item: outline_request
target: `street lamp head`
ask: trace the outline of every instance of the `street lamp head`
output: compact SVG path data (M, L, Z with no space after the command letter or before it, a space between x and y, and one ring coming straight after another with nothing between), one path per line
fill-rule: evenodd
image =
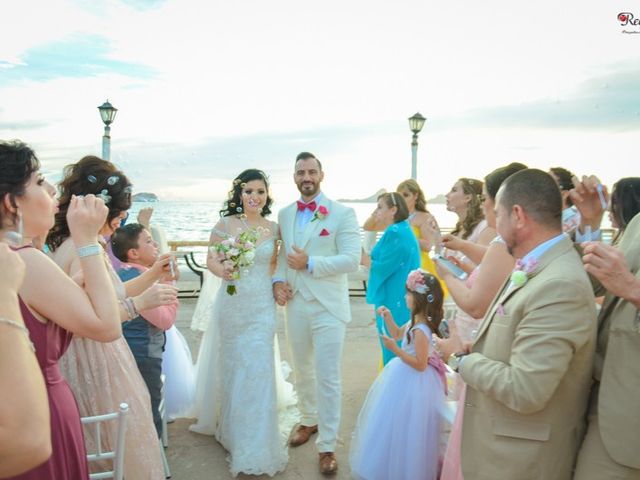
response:
M108 100L100 106L98 108L100 112L101 117L104 124L108 126L114 121L117 110Z
M426 120L427 119L420 114L421 113L417 113L408 119L409 120L410 130L416 135L421 131Z

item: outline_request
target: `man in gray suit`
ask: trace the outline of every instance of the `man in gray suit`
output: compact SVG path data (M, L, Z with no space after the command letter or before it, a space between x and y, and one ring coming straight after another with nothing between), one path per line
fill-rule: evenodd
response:
M465 479L568 480L571 476L576 456L584 431L584 417L590 385L596 334L595 302L590 283L571 240L562 233L560 193L552 177L540 170L526 169L506 179L497 196L497 229L513 256L518 260L516 268L494 300L480 326L475 342L454 355L448 364L457 368L467 386L461 450L462 469Z

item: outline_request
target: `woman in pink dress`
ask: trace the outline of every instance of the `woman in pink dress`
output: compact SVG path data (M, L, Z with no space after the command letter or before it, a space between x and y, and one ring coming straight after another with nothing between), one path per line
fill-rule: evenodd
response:
M117 410L119 403L126 402L131 407L127 423L124 473L126 478L154 480L164 478L164 473L159 443L152 416L150 396L128 345L122 336L108 343L99 343L80 335L76 335L60 363L64 375L71 386L78 401L80 411L83 416L103 414ZM94 194L102 198L108 209L108 215L99 232L102 237L111 235L119 225L131 204L131 185L126 176L111 163L93 156L86 156L77 163L65 168L65 176L60 184L60 211L56 215L55 224L47 239L54 261L71 277L76 278L79 272L79 259L72 240L68 236L68 225L64 214L70 204L72 196ZM124 285L111 267L105 250L101 248L101 258L109 270L109 276L120 302L120 308L115 317L121 322L129 319L128 306L140 311L176 301L176 290L173 286L154 284L161 278L168 263L167 256L142 275ZM102 443L109 449L115 442L115 424L102 429ZM93 432L86 431L87 445L94 446Z
M514 267L514 259L509 253L502 239L498 236L491 241L487 248L472 242L458 239L450 239L446 247L461 252L478 264L465 283L447 270L437 267L449 288L450 293L458 308L458 312L451 325L451 337L447 339L436 339L436 345L445 360L452 354L460 350L460 342L464 343L473 341L478 326L491 302ZM447 446L442 472L441 480L462 480L460 453L464 403L466 387L458 377L460 384L456 415ZM485 177L482 208L489 227L495 230L495 197L502 182L512 174L527 167L518 163L513 163L507 166L495 170Z
M118 306L114 289L103 261L96 253L98 231L104 223L107 213L104 203L93 196L72 199L66 213L69 233L75 245L83 248L80 262L86 286L84 290L75 283L41 251L31 246L34 241L45 236L53 224L57 206L53 196L55 190L43 177L39 170L39 162L32 150L22 142L2 143L0 145L0 215L2 236L13 240L26 267L25 281L18 291L23 318L35 346L37 358L44 377L49 400L52 452L48 460L34 469L12 478L18 479L39 480L88 479L86 453L78 409L73 395L58 368L58 361L67 348L73 334L83 335L97 342L110 342L121 334L121 328L117 318Z

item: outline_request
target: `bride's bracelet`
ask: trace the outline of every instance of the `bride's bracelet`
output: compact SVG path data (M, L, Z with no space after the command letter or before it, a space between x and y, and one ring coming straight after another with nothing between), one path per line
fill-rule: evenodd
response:
M13 320L4 317L0 317L0 324L4 324L17 329L21 331L26 337L29 346L31 350L35 353L35 348L30 338L29 330L23 325Z

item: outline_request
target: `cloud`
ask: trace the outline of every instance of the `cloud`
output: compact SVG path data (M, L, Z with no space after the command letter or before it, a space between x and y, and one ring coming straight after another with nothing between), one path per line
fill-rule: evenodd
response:
M27 131L47 127L53 124L53 121L43 120L36 120L16 121L12 122L8 121L0 121L0 131L6 130Z
M1 61L2 73L0 80L0 86L27 81L44 82L59 78L76 78L93 77L104 74L117 74L128 77L148 79L154 77L155 71L148 66L114 59L110 57L111 48L109 39L95 34L89 34L75 33L65 39L44 44L25 51L20 57L20 62Z
M475 110L457 120L453 119L444 122L443 126L451 124L462 124L479 128L494 127L588 129L595 129L615 132L640 129L640 68L633 69L616 67L608 73L590 79L577 86L574 92L565 97L547 98L521 104L494 107Z

